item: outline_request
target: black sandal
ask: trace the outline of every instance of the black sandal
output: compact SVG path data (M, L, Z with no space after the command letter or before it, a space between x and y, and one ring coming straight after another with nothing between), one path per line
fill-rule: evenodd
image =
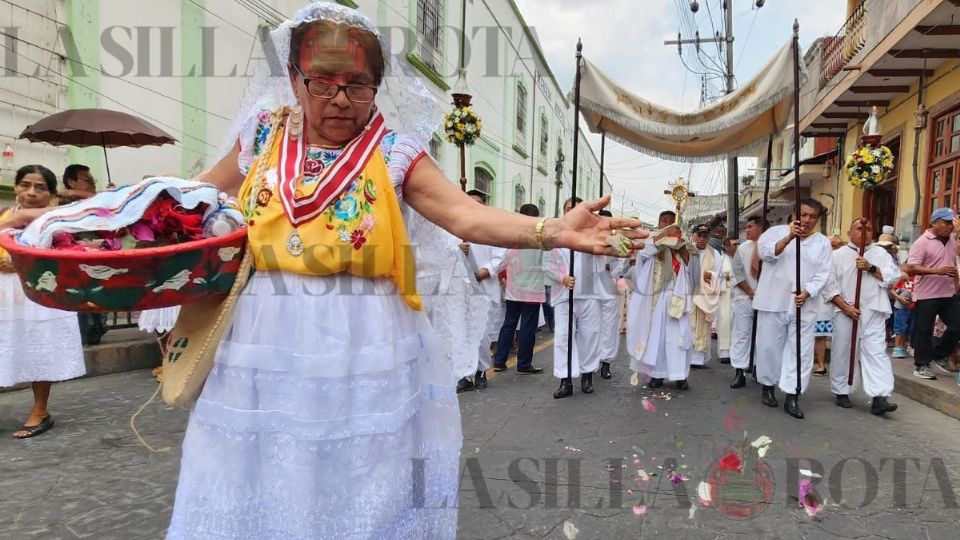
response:
M51 415L48 414L42 419L40 423L32 426L24 425L16 431L23 431L28 434L22 436L14 435L14 438L21 439L27 439L44 433L49 430L55 425Z

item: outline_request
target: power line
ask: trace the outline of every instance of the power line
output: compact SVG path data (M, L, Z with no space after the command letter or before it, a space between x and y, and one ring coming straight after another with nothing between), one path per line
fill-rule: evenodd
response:
M119 105L124 108L137 113L141 116L158 124L166 127L186 137L216 149L216 146L204 140L194 137L175 127L149 116L144 113L90 87L67 75L52 69L8 46L4 44L0 43L0 47L13 52L19 56L26 59L43 68L70 81L74 84ZM187 149L193 151L197 150Z
M67 61L72 62L96 71L113 79L118 80L138 88L189 107L193 109L227 121L232 121L232 119L210 111L160 92L148 87L122 77L115 77L98 67L90 65L81 61L59 53L53 50L31 42L5 32L0 30L0 36L5 36L48 53L64 57ZM9 49L12 50L19 56L32 60L14 49Z
M0 0L10 5L10 6L18 8L28 13L35 15L44 19L49 20L53 22L59 26L65 26L66 23L46 15L30 9L23 6L10 1L11 0Z
M216 18L222 21L236 29L249 37L257 39L255 35L250 33L238 25L226 19L222 16L209 9L198 3L194 0L186 0L190 3L194 5L198 8L210 14Z

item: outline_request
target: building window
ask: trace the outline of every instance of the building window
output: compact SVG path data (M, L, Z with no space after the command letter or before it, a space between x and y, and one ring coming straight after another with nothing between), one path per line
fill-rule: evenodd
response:
M519 211L525 200L525 190L523 186L519 184L515 184L514 203L515 211Z
M524 139L526 131L527 97L527 91L521 82L518 81L516 95L517 100L516 107L516 129L519 139Z
M418 44L418 54L422 62L436 73L441 72L441 62L443 47L443 38L442 29L443 25L442 4L441 0L417 0L417 22Z
M438 162L440 162L442 158L442 151L443 145L442 141L439 136L433 135L429 143L429 152L432 158Z
M488 200L490 199L493 180L493 176L484 168L480 167L475 167L474 172L474 188L482 192L487 195Z
M958 204L960 195L960 151L960 106L945 113L933 120L931 129L930 164L928 168L928 208L924 215L929 216L933 209L944 207L952 208Z
M541 166L544 164L547 158L549 142L549 129L547 117L542 111L540 117L540 131L539 158Z

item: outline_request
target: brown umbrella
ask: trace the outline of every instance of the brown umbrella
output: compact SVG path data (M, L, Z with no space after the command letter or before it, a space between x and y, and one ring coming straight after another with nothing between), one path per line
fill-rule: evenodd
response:
M157 146L175 143L176 139L151 123L130 114L106 109L74 109L60 112L46 117L24 129L19 137L34 142L45 142L56 146L67 145L80 147L99 146L104 147L104 157L109 183L111 183L109 165L106 152L107 147L128 147Z

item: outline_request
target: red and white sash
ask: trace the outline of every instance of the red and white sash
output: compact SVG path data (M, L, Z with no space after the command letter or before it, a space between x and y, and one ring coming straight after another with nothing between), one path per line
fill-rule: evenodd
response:
M317 187L312 193L301 197L296 196L297 179L301 177L306 156L306 148L305 133L296 139L289 137L290 120L288 117L281 143L281 154L278 161L278 178L279 196L286 215L291 224L296 227L314 218L324 211L350 184L361 172L380 144L386 132L384 118L380 112L376 111L361 135L347 144L331 166L324 169L320 176Z

